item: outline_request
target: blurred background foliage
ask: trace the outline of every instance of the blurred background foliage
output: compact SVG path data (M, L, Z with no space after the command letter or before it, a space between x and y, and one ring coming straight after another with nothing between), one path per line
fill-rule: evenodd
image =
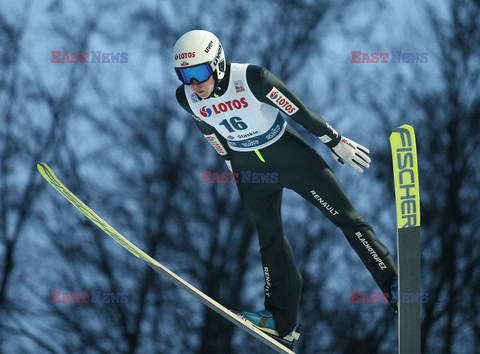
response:
M290 86L307 105L322 116L342 134L370 148L373 164L364 175L335 164L326 148L310 133L288 120L322 154L335 171L355 205L368 218L382 241L396 254L396 232L389 134L397 125L410 124L416 129L420 167L422 218L422 291L429 293L429 301L422 306L422 344L424 353L474 353L480 346L480 269L478 192L480 188L479 160L480 76L480 4L478 0L431 2L278 0L212 2L202 1L7 1L0 4L0 353L268 353L269 349L201 305L125 251L70 206L36 172L37 161L47 162L74 193L143 250L227 307L240 310L259 310L263 304L263 278L255 231L246 216L234 184L201 184L201 171L226 172L226 168L173 96L178 83L172 68L172 48L177 38L190 29L208 29L221 39L229 62L247 62L267 67ZM397 336L396 318L386 304L351 304L351 291L374 292L379 290L341 234L315 208L290 191L284 191L284 226L304 280L301 308L302 339L295 345L298 353L395 353ZM127 304L53 304L51 291L74 292L128 292ZM128 63L52 63L51 51L76 52L128 53ZM391 53L428 53L428 63L352 63L351 51Z

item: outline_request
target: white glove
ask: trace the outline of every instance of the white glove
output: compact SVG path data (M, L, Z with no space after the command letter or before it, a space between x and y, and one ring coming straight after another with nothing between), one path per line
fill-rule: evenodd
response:
M232 166L230 160L225 160L225 162L227 166L231 173L232 172L233 172Z
M371 160L368 156L370 152L368 149L362 146L347 138L342 137L339 143L330 150L334 159L342 165L344 165L346 160L354 169L363 174L363 168L369 168Z

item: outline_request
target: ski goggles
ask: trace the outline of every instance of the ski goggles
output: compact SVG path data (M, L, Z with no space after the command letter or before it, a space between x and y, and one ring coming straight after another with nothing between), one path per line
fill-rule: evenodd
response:
M206 64L202 64L195 66L184 68L174 68L181 82L187 85L191 85L194 78L199 83L203 83L209 79L213 72L211 67L208 63Z

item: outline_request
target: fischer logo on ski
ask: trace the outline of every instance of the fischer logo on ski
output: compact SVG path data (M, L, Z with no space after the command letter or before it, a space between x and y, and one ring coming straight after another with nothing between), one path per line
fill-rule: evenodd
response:
M415 136L412 128L408 126L402 126L394 130L391 138L392 144L392 155L394 167L396 205L398 210L397 217L397 222L400 228L411 227L420 225L419 187Z

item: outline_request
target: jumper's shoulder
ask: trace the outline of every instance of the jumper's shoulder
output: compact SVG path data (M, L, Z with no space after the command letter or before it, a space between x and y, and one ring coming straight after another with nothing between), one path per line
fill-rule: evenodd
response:
M261 81L263 77L265 72L268 69L263 68L263 67L251 64L249 64L246 70L246 75L248 83L253 83Z
M176 90L176 98L178 102L182 107L184 110L190 113L192 113L186 97L184 85L180 85Z
M267 76L268 78L268 70L260 66L249 64L246 70L246 77L248 85L250 89L254 95L259 101L263 101L263 99L267 92L266 91L268 86Z
M176 95L176 98L179 104L182 104L182 101L185 101L186 103L186 99L184 86L183 84L177 87L175 95Z

